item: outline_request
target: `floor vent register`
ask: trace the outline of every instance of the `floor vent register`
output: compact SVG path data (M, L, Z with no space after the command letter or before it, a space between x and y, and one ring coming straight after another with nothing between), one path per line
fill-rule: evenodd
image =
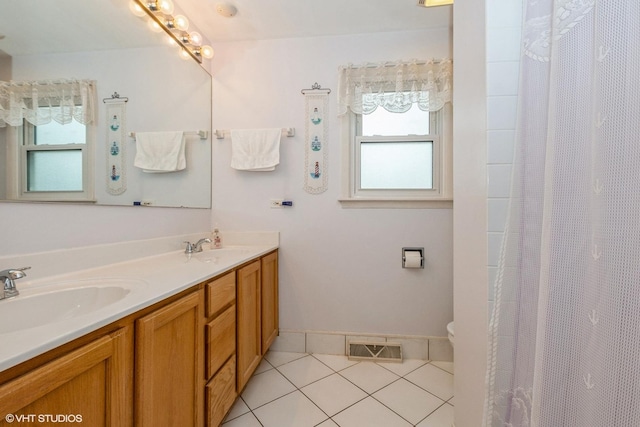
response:
M372 342L349 342L348 349L348 358L351 360L364 360L384 362L402 362L402 349L400 344L387 342L378 343Z

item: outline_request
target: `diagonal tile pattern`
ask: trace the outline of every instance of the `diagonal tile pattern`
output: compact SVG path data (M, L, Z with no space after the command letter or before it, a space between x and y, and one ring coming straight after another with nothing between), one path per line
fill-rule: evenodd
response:
M418 360L406 360L402 363L380 363L365 361L358 362L350 361L344 356L317 354L269 352L226 418L223 427L393 427L451 427L453 422L453 364L449 362L430 362Z

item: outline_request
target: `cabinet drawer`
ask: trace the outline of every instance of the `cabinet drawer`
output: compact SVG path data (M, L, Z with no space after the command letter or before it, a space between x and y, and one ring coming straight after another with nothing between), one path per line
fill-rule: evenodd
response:
M206 284L206 316L211 317L225 307L234 301L236 297L236 288L235 271L227 274Z
M236 361L234 355L227 362L206 386L205 395L206 402L207 426L219 426L222 422L225 416L232 406L237 396L235 388L236 376Z
M236 306L232 305L208 324L206 326L207 347L206 366L206 378L210 378L223 364L236 350Z

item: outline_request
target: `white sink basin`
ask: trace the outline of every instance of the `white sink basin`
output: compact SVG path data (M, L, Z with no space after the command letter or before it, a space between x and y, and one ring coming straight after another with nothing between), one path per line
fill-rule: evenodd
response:
M188 258L192 259L194 258L202 262L209 263L216 263L220 260L226 258L237 256L243 256L250 251L246 248L236 247L230 247L226 248L214 249L204 251L199 253L187 254Z
M20 295L11 299L0 300L0 334L10 333L33 328L52 323L85 315L106 307L119 301L126 297L134 287L138 287L147 283L140 281L116 279L102 279L81 281L52 286L47 286L46 289L25 291Z

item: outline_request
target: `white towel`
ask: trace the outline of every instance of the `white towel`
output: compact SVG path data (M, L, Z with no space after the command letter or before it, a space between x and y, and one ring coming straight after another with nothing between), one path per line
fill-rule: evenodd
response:
M282 129L259 129L231 130L232 148L231 167L238 170L253 171L273 171L279 163L279 151Z
M136 155L134 161L134 166L142 169L146 172L156 173L171 172L182 170L186 168L185 147L184 136L182 131L176 131L172 132L136 132Z

